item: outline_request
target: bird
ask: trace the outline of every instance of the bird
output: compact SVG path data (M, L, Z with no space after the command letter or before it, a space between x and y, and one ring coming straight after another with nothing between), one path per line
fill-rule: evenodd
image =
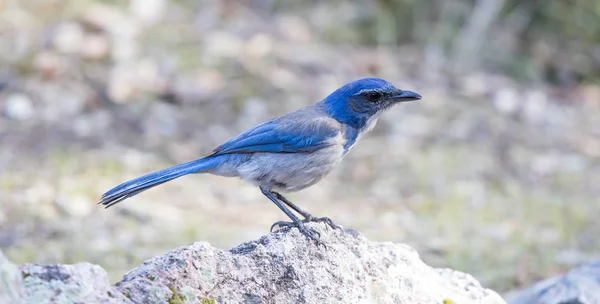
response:
M156 186L189 174L208 173L220 176L240 178L258 187L264 196L274 203L292 222L278 221L272 225L270 231L277 227L281 229L285 227L296 228L309 239L319 242L320 233L304 224L311 222L324 222L334 228L341 228L328 217L315 217L287 199L281 193L293 192L312 186L332 171L366 133L372 130L381 114L391 107L400 103L422 99L421 95L412 91L399 89L386 80L379 78L363 78L345 84L320 101L253 127L227 141L202 158L150 173L121 184L104 193L98 203L108 208L124 200ZM301 220L293 211L304 218Z

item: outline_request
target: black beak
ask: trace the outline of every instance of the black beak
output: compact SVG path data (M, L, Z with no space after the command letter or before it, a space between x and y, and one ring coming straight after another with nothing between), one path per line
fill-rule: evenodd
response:
M393 100L399 102L417 100L419 100L423 97L419 94L411 91L405 90L398 90L398 93L389 97L390 100Z

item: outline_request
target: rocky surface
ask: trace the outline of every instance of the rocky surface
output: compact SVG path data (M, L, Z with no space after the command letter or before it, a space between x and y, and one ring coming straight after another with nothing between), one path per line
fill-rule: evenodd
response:
M401 244L372 242L353 230L333 230L323 225L311 225L320 232L326 246L319 246L308 240L295 229L279 231L228 250L217 249L205 242L199 242L172 250L164 255L153 258L126 274L122 281L112 286L108 282L107 274L101 267L87 263L72 265L44 265L28 264L20 266L20 270L1 256L0 302L7 303L252 303L505 303L494 291L484 288L472 276L453 270L432 268L421 261L417 252L406 245Z
M71 265L51 264L47 265L33 264L26 264L18 267L13 264L0 252L0 303L127 303L131 302L113 286L109 283L108 276L105 270L99 266L88 263L82 263Z
M532 286L521 291L512 293L506 296L510 304L526 304L530 303L545 304L558 304L562 303L585 304L591 304L600 303L600 260L572 270L565 274L544 280L535 284Z
M0 303L17 303L24 297L25 293L24 287L22 283L22 276L17 266L8 261L2 252L0 250Z

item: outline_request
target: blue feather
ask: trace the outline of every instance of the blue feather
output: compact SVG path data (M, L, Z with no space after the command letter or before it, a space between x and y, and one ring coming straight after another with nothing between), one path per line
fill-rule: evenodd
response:
M349 125L346 125L345 128L344 134L346 141L346 142L343 147L344 147L344 155L348 153L351 147L353 146L357 139L359 134L359 130Z
M148 174L121 184L106 192L102 197L99 203L106 206L107 208L125 199L151 188L182 176L193 173L199 173L210 169L216 166L220 163L220 159L213 157L207 157L201 159L192 161Z
M303 153L315 151L331 145L329 139L336 136L339 132L339 130L324 122L311 122L303 124L298 122L291 123L277 119L265 123L249 130L235 137L217 148L213 151L212 156L237 153L250 153L259 152L282 153Z

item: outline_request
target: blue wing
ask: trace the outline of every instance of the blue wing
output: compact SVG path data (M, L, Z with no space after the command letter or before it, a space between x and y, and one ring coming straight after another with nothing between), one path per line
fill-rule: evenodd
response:
M291 153L312 152L324 148L333 144L330 139L336 136L340 131L324 120L315 120L302 123L287 120L283 121L279 118L264 123L246 131L225 143L214 150L211 156L226 154L237 153L269 152L274 153Z

